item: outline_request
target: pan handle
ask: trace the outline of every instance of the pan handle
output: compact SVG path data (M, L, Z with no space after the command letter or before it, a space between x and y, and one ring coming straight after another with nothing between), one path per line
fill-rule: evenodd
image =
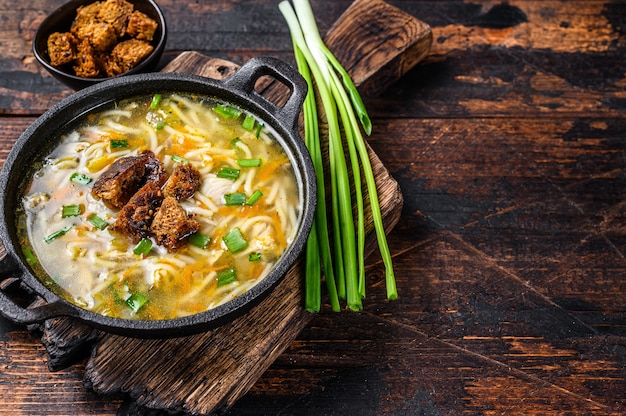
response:
M285 123L286 127L297 132L299 115L308 90L308 85L299 72L293 67L277 58L269 57L257 57L249 60L232 75L223 81L225 85L245 93L248 97ZM262 76L270 76L284 84L290 91L290 96L284 105L280 107L270 101L255 91L255 84Z
M76 315L74 308L64 303L57 301L31 308L24 308L14 301L12 297L0 288L0 315L18 324L26 325L41 322L54 317ZM15 277L19 278L25 273L18 263L11 254L6 254L0 261L0 283L9 277Z

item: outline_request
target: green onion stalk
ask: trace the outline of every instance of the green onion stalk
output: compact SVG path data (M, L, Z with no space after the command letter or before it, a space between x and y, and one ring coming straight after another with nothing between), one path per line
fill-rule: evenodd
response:
M278 6L289 27L298 68L310 87L303 107L305 140L315 167L318 186L318 203L313 230L307 244L305 287L306 310L318 311L320 306L319 293L319 282L321 278L320 261L322 265L332 309L340 310L338 298L345 299L349 310L362 310L362 300L365 296L364 248L365 244L364 207L361 181L365 179L378 244L386 271L387 298L391 300L398 298L391 257L386 239L374 176L359 122L367 135L371 133L371 122L360 96L348 74L324 43L319 33L309 0L293 0L293 8L289 0L284 0ZM330 216L328 212L325 197L325 173L322 159L316 94L321 102L328 127L328 168L330 191ZM333 260L327 226L328 215L332 221L332 242L335 249ZM357 217L355 222L350 191L351 184L355 187L356 210ZM348 172L344 143L347 147L352 177Z

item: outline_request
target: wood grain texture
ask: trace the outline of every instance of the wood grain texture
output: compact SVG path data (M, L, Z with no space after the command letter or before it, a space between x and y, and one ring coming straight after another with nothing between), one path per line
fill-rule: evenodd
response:
M148 340L131 339L102 333L98 335L85 325L74 325L73 320L65 318L47 322L44 328L44 343L51 355L50 368L54 369L85 351L82 343L97 342L86 367L85 381L90 388L100 394L126 393L140 405L147 408L196 414L207 414L226 411L249 389L278 356L283 352L312 318L303 308L303 273L299 262L272 293L250 312L230 324L196 336L176 339ZM351 72L359 74L358 85L376 74L376 69L393 67L404 50L413 50L413 44L419 44L421 53L402 59L402 67L395 70L396 79L418 62L425 55L430 43L421 41L430 31L412 32L403 37L408 17L400 23L386 22L385 39L375 34L368 35L378 45L384 44L390 33L396 33L401 40L397 45L407 44L397 51L383 48L370 52L373 62L358 61L359 54L347 56L346 61L351 63ZM398 221L402 205L402 196L397 183L370 148L370 159L376 178L383 220L387 228L391 229ZM236 65L227 61L211 58L189 51L165 66L164 71L190 72L219 79L225 78L238 69ZM375 16L359 20L351 18L360 8L348 8L336 28L338 32L349 33ZM334 50L353 49L349 37L344 36L327 43ZM394 8L376 0L358 0L361 8L372 5L380 12ZM368 217L365 227L367 234L373 231L372 220ZM375 248L376 242L370 238L367 244L369 253ZM265 87L267 96L272 97L272 85Z
M368 296L363 313L336 315L324 310L311 321L226 415L360 416L397 415L532 415L614 416L626 414L626 294L625 141L626 121L624 58L626 54L625 3L615 0L535 1L389 0L395 6L432 27L433 39L430 55L377 97L366 97L375 127L368 143L401 187L404 201L401 217L389 236L400 296L391 304L384 299L384 268L375 253L367 261ZM0 415L39 415L160 416L118 396L95 395L83 386L85 361L51 374L47 367L48 354L35 335L0 319ZM195 3L159 0L172 24L165 62L187 49L240 64L250 57L268 53L289 60L290 43L274 1L220 0ZM0 37L0 109L0 161L18 135L49 103L69 92L29 63L28 27L32 27L32 16L46 13L63 0L34 0L28 4L0 1L0 16L6 23ZM351 0L317 0L312 3L325 33L350 5Z
M331 28L325 40L328 45L341 45L347 38L352 39L350 47L333 49L338 60L343 63L347 61L351 65L345 65L346 69L352 73L353 80L359 87L360 92L365 96L377 96L412 68L429 53L432 42L432 32L430 26L397 8L382 1L355 1L335 23ZM402 28L402 30L390 30L390 28ZM353 68L360 68L356 73Z

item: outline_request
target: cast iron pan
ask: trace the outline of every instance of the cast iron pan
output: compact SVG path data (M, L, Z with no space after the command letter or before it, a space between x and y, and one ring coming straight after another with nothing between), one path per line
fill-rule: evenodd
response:
M314 169L308 152L298 132L298 118L307 90L307 84L294 68L279 60L267 57L252 59L233 75L222 81L191 75L175 73L151 73L118 77L79 91L52 108L35 121L19 138L8 156L0 174L0 236L8 254L0 261L0 307L0 314L19 324L30 324L61 316L76 318L98 329L125 336L148 338L161 338L189 335L207 330L230 321L260 302L284 276L300 255L310 231L316 204L316 186ZM17 237L15 212L20 203L21 190L24 185L24 174L35 161L42 160L56 144L51 142L57 131L83 114L113 101L141 95L167 92L194 93L214 97L235 105L256 115L272 130L287 152L296 173L302 205L297 236L270 273L247 292L229 302L208 311L181 318L154 321L111 318L85 310L62 299L42 284L33 274L20 249ZM268 100L255 91L255 83L266 75L288 87L291 93L285 104L280 106ZM48 304L28 309L20 303L20 298L8 283L18 281L20 288L44 298Z

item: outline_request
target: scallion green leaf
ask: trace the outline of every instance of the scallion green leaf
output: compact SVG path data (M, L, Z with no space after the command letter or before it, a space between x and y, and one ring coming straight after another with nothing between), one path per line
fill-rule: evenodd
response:
M240 170L235 168L227 167L225 166L220 169L217 174L217 177L222 178L234 180L238 179L240 172Z
M189 243L190 243L195 246L203 249L207 247L211 240L211 237L208 236L198 232L191 234L188 238Z
M149 253L151 249L153 244L152 241L146 238L142 238L133 249L133 253L137 255L145 256Z
M248 260L251 261L259 261L261 258L261 253L257 253L259 252L255 253L250 253L248 257Z
M251 196L245 201L246 205L252 205L264 194L259 190L254 191Z
M155 129L158 131L163 129L166 125L167 123L165 121L161 120L155 125Z
M244 130L252 131L254 128L256 120L255 119L252 115L248 114L247 114L244 119L242 123L242 128L246 129Z
M254 159L237 159L237 164L241 167L257 167L261 166L262 161L259 157Z
M127 148L128 146L128 140L122 139L116 140L118 139L111 139L110 142L110 147L111 149L122 148Z
M160 94L155 94L152 99L149 106L150 110L156 110L158 107L161 101L162 95Z
M189 164L190 162L189 160L181 156L177 155L172 155L171 158L174 162L186 164Z
M255 137L258 139L263 128L263 124L262 123L258 123L257 126L255 133Z
M245 193L226 193L228 194L224 194L224 197L225 205L230 206L244 205L246 202L246 197Z
M242 111L234 107L227 105L222 104L218 104L214 109L215 112L225 117L230 118L234 118L239 117L242 113Z
M62 208L62 218L77 216L81 214L82 210L81 206L77 204L72 204L74 205L64 205Z
M239 227L234 227L225 237L224 235L223 240L227 248L231 253L235 253L239 252L243 250L248 246L248 242L245 239Z
M38 261L31 247L27 246L23 248L23 252L25 257L28 264L33 265L37 264L39 262Z
M57 239L65 234L72 229L73 225L69 225L65 227L50 234L44 238L45 243L49 243Z
M83 174L76 172L70 176L70 181L82 185L86 185L92 182L92 178L89 177Z
M237 280L237 278L236 271L234 267L231 267L217 272L217 278L218 286L223 286L227 284L231 283Z
M149 301L148 297L143 294L139 292L135 292L131 294L131 296L125 301L129 308L130 308L136 313Z
M91 213L87 218L88 223L89 222L95 227L101 230L105 229L108 225L108 223L103 219L95 213Z

